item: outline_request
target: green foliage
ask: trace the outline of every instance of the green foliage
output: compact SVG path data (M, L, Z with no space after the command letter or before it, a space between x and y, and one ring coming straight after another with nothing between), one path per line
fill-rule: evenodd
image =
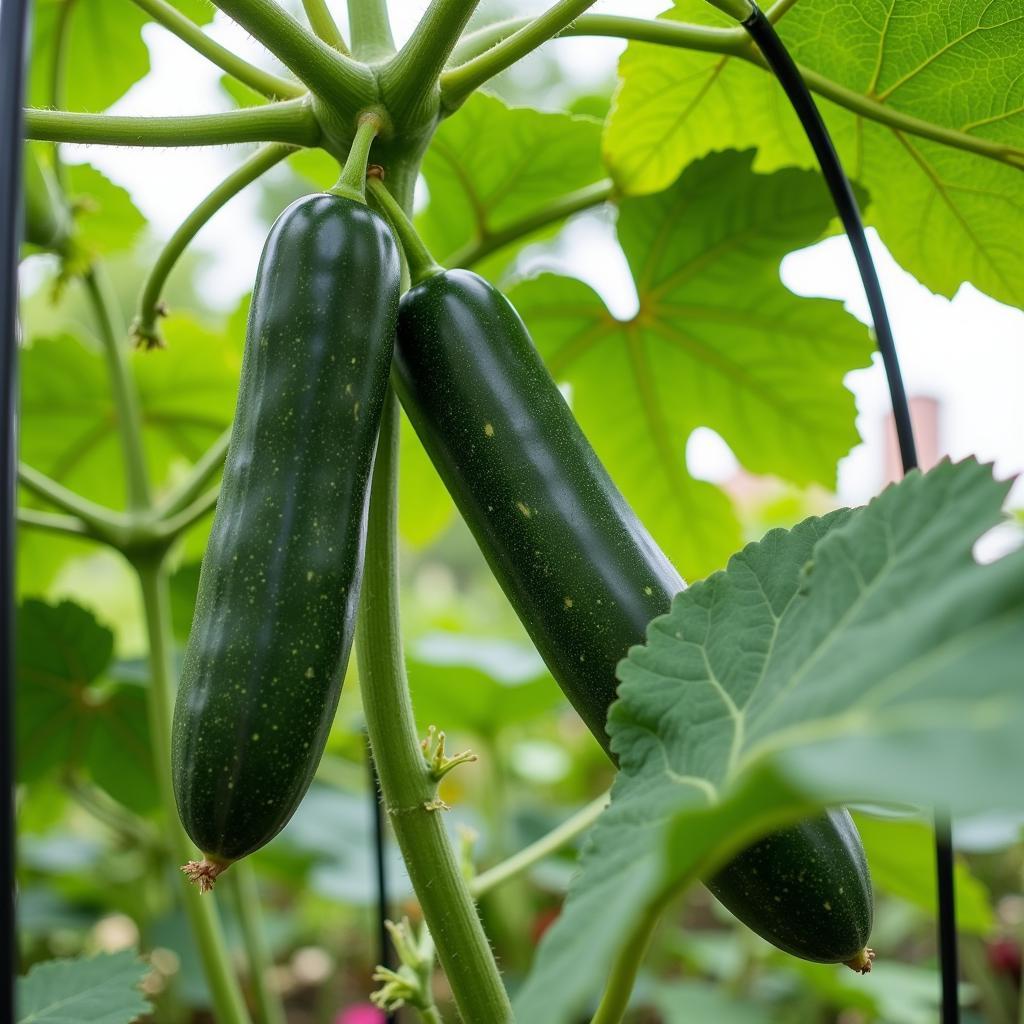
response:
M141 36L141 29L148 19L141 9L130 3L111 4L108 0L40 0L33 5L33 37L28 88L29 100L35 106L49 106L70 97L72 109L92 112L106 109L149 72L150 66L148 49ZM67 18L62 97L53 97L52 81L58 24Z
M429 188L430 204L417 220L417 228L434 255L441 263L459 263L461 253L561 195L604 178L600 155L600 125L592 119L557 113L544 113L525 107L510 107L495 97L479 93L470 98L457 115L441 125L424 160L422 172ZM518 248L539 236L535 233L520 239L476 270L491 276L506 267Z
M67 167L68 199L79 210L75 225L75 241L88 255L104 255L129 249L136 243L145 224L145 219L133 203L127 190L113 183L101 172L87 163Z
M433 633L423 637L410 647L407 658L410 683L416 695L415 710L422 730L433 724L448 730L461 730L492 739L501 730L531 721L562 703L562 697L532 646L493 637L475 637L462 634Z
M557 381L569 383L576 416L619 486L684 575L699 577L720 566L740 544L739 524L724 493L688 474L685 458L685 441L697 426L711 426L729 443L748 471L780 475L799 483L834 484L836 462L857 440L852 396L842 385L844 373L869 361L870 339L835 301L798 299L780 284L777 266L786 253L816 240L828 225L832 210L814 175L789 169L767 177L751 174L752 152L715 154L691 166L670 191L622 203L617 230L637 288L639 311L628 322L615 319L590 287L571 279L546 275L515 287L510 293Z
M646 646L634 648L620 670L620 698L610 713L609 730L621 764L610 808L598 822L563 914L542 943L534 973L519 996L518 1011L525 1019L543 1011L551 1021L561 1020L598 986L622 937L630 934L641 914L775 825L799 818L815 807L864 800L929 804L938 792L953 813L1019 806L1024 706L1015 667L1024 655L1024 551L982 568L972 560L971 545L998 520L1007 487L992 480L988 466L944 463L925 476L915 472L858 512L841 511L769 534L730 560L729 568L678 596L669 615L652 623Z
M22 356L22 459L90 499L117 506L124 501L114 401L106 380L104 356L67 333L55 337L36 338ZM241 356L235 338L208 330L185 316L173 316L166 325L167 349L153 353L134 352L128 359L140 393L147 458L155 480L162 481L176 459L196 460L227 426L233 413Z
M83 771L114 798L137 811L150 810L158 800L152 773L145 695L143 688L129 683L112 684L106 675L113 653L113 633L82 608L68 601L53 606L34 599L23 602L18 609L16 656L18 777L27 783L55 773L71 777Z
M17 1024L130 1024L152 1009L137 988L150 969L132 952L125 951L117 954L100 955L90 959L67 959L38 964L17 985Z
M933 915L937 908L933 830L921 820L881 818L860 814L855 819L871 868L872 879L876 887L903 898ZM955 885L958 928L964 932L985 935L991 933L995 924L995 917L985 885L971 873L966 863L961 860L956 865Z
M1018 68L1024 25L1010 1L969 0L949 6L901 0L885 5L856 4L856 17L836 17L834 0L804 0L787 12L778 29L797 61L852 92L930 125L1024 150L1024 136ZM965 280L1002 301L1020 305L1024 298L1024 255L1007 241L1024 233L1020 168L912 135L822 101L823 111L849 173L871 192L868 216L899 263L935 292L951 296ZM723 146L758 146L757 170L768 171L787 165L812 166L813 156L782 94L763 71L738 59L631 42L620 64L620 86L605 137L605 154L614 175L630 191L650 192L666 188L689 162ZM680 0L667 17L688 21L721 21L701 0Z

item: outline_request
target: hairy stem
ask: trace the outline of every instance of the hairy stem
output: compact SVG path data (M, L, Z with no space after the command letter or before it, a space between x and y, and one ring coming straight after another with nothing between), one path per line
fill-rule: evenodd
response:
M149 647L150 684L147 695L154 769L159 787L168 845L175 862L183 863L195 857L193 849L179 822L171 777L170 735L173 685L172 651L169 586L165 567L161 559L138 562L135 566L140 585ZM214 897L203 895L181 874L179 890L211 994L217 1024L249 1024L249 1019L238 983L233 972Z
M395 48L388 13L386 0L348 0L348 6L352 51L358 59L370 62L383 59L394 54Z
M490 869L475 877L469 884L472 895L478 898L524 872L574 839L589 828L608 805L609 794L605 793L538 840Z
M560 0L543 14L526 22L523 26L485 53L463 65L448 72L442 78L443 103L446 110L453 109L466 99L479 85L523 58L549 39L555 36L586 11L597 0Z
M269 99L283 99L301 96L306 91L301 85L280 77L255 66L213 40L194 22L164 0L132 0L153 19L229 75Z
M447 261L453 267L471 267L494 252L524 237L585 210L593 208L613 199L615 195L615 187L609 178L560 197L535 211L497 230L485 232L482 237L468 244L453 254Z
M622 942L597 1011L590 1024L619 1024L626 1012L639 968L646 953L663 908L659 900L647 908Z
M382 423L373 482L357 640L360 682L367 728L387 810L417 896L463 1020L503 1024L512 1021L512 1011L488 943L450 843L440 811L434 804L436 785L424 761L413 718L403 656L399 618L396 526L398 413L394 395L389 395Z
M369 70L338 51L310 32L272 0L215 0L216 5L276 55L293 74L324 99L349 112L372 102L375 97L373 77Z
M278 143L271 143L259 149L208 194L177 228L160 253L147 278L141 293L137 315L131 329L133 337L140 346L147 348L162 347L163 343L158 326L158 318L167 314L161 302L161 294L171 271L187 247L206 223L232 198L295 150L290 146Z
M301 0L308 21L315 34L329 46L341 53L347 55L349 51L341 32L330 11L325 0Z
M320 140L320 128L307 99L295 99L255 107L210 114L140 117L85 113L31 108L25 111L26 137L44 141L136 147L171 147L212 146L235 143L271 141L301 146L316 146Z
M431 100L436 101L437 79L480 0L432 0L413 34L381 74L382 87L387 98L388 108L396 120L412 117Z
M742 29L718 29L685 24L662 19L654 20L624 16L589 14L580 17L558 35L563 38L593 35L614 37L731 56L768 70L763 58ZM813 92L858 115L902 132L1024 169L1024 148L972 135L909 115L846 87L822 74L800 66L800 74ZM457 59L466 56L467 62L441 74L442 109L452 109L465 98L467 85L474 89L506 66L490 55L511 39L512 34L530 23L530 19L515 19L467 36L455 55Z
M185 510L196 500L202 496L208 485L222 469L230 440L230 428L227 428L193 466L188 475L175 487L168 492L157 508L158 515L162 518L169 518Z
M127 503L130 512L146 509L150 506L149 477L142 440L141 419L137 390L127 362L127 354L121 342L124 333L116 328L113 320L115 304L111 299L100 269L94 265L83 276L83 282L95 317L97 330L105 357L117 416L117 425L124 463Z
M250 981L257 1009L259 1024L287 1024L284 1008L279 995L269 984L269 974L274 962L265 938L260 905L259 892L253 868L247 859L235 864L233 869L227 876L229 889L235 900L237 918L240 926L248 963Z

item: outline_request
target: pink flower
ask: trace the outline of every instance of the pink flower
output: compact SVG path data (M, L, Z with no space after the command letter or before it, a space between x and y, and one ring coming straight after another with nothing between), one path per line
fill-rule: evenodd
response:
M386 1018L385 1014L379 1009L370 1004L366 1003L352 1006L342 1011L335 1019L334 1024L385 1024Z

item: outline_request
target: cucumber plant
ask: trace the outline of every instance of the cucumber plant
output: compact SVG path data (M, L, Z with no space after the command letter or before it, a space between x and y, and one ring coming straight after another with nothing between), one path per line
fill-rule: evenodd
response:
M888 514L908 522L934 508L956 554L985 529L1003 496L976 466L943 467L863 511L810 520L735 557L725 572L687 590L679 571L695 579L722 568L739 544L740 520L725 494L685 470L685 438L697 425L719 429L747 468L800 483L834 484L836 462L856 440L846 372L865 364L867 335L832 303L795 299L777 281L778 260L831 230L821 183L787 113L778 114L764 58L740 25L757 9L746 1L688 3L657 20L592 12L593 0L559 0L538 14L471 27L477 0L432 0L403 45L395 46L385 0L349 0L344 32L324 0L303 0L303 18L273 0L214 0L280 63L277 72L231 53L203 29L204 9L167 0L122 0L142 23L152 19L224 71L236 108L192 115L118 116L84 111L109 106L135 77L130 55L90 96L64 92L69 68L89 47L71 0L41 8L26 130L26 250L51 252L89 303L107 368L124 479L124 508L98 501L44 445L21 466L19 522L28 530L101 544L121 554L139 582L149 658L148 715L164 857L187 868L181 895L217 1020L242 1024L251 1018L225 942L215 895L200 895L228 867L239 893L254 1002L265 1021L280 1020L246 859L284 829L319 767L355 636L360 696L383 802L422 913L423 925L391 925L398 968L381 965L375 999L389 1013L407 1005L426 1022L443 1019L430 983L436 956L461 1020L486 1024L516 1019L507 986L474 900L585 830L604 811L600 800L551 835L477 877L459 861L439 787L468 754L448 756L442 735L417 735L399 615L399 402L549 673L620 772L566 907L517 995L518 1019L568 1020L590 1007L598 1024L627 1014L635 979L656 924L681 891L700 879L744 923L789 955L869 971L873 897L866 855L845 804L861 800L927 804L911 751L871 719L872 700L882 705L900 678L853 669L851 623L941 691L955 656L923 661L923 650L955 634L946 618L952 585L918 572L919 594L892 583L914 575L878 538ZM846 26L833 0L779 0L765 13L802 61L795 71L822 98L869 210L894 252L928 286L948 292L964 281L1018 303L1022 141L1009 76L986 77L957 103L938 103L930 77L1020 53L1020 19L949 15L897 0L901 17ZM272 226L257 273L232 427L173 481L155 454L141 370L174 356L169 277L197 233L224 204L282 162L342 174L286 207ZM157 257L123 331L101 242L60 148L71 143L138 147L262 146L198 204ZM589 117L511 108L478 90L558 36L612 36L629 41L603 128ZM581 211L615 208L640 310L617 321L579 280L515 280L515 255ZM987 573L956 567L994 641L979 689L1008 712L939 718L962 747L996 741L1021 709L1006 668L1021 654L1019 558ZM178 684L168 577L182 547L215 510ZM976 768L974 796L935 792L957 810L1014 803ZM430 203L413 218L416 180L426 177ZM858 741L887 772L857 764ZM819 658L832 673L808 696ZM959 45L984 29L990 50ZM899 645L902 600L911 640Z

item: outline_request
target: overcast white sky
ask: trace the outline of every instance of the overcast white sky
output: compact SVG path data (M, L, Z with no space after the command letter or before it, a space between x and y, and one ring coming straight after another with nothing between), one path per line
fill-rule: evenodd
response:
M952 301L933 295L901 270L876 239L874 247L910 394L933 396L942 402L941 445L956 458L972 454L995 462L1000 477L1024 472L1024 313L998 304L965 285ZM114 180L128 187L158 234L164 237L237 162L227 149L142 151L96 147L76 150L69 147L68 159L89 159ZM154 70L112 109L125 114L201 112L229 106L218 86L219 71L155 24L145 30ZM237 196L201 233L197 243L215 258L202 291L227 309L250 287L262 242L254 213L254 195ZM882 458L882 422L889 406L884 378L877 366L850 374L847 382L857 397L862 444L840 463L839 490L842 503L861 504L877 489ZM591 218L572 224L558 257L571 272L595 285L617 315L630 316L637 298L610 228ZM848 245L840 237L788 257L783 266L783 280L795 293L842 298L853 314L867 321L866 304ZM613 40L583 39L552 43L570 78L596 83L606 80L623 45ZM687 447L693 471L716 480L729 475L735 463L725 445L707 431ZM209 31L215 38L258 63L269 63L261 47L219 13ZM391 3L397 39L406 38L427 0L400 0ZM662 5L648 0L598 3L596 10L653 15ZM1024 507L1024 483L1017 482L1011 504ZM344 2L332 0L339 22L344 25ZM525 12L544 5L535 2L521 5Z

